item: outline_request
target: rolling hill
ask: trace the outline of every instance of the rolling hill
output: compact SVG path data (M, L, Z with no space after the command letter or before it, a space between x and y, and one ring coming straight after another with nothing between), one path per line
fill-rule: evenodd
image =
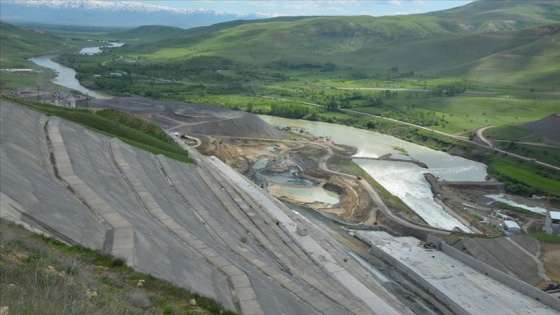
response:
M0 45L1 51L0 68L12 67L18 58L19 60L28 58L36 54L43 54L58 49L63 43L64 39L47 32L35 30L28 30L0 21Z
M162 40L147 45L139 44L128 48L130 52L141 52L149 60L183 60L203 56L221 57L253 67L289 66L335 64L340 68L350 68L368 72L385 73L391 66L398 66L401 72L414 72L426 75L441 75L457 77L472 77L488 82L499 80L511 85L542 84L554 85L559 83L556 74L559 70L556 51L560 50L558 38L560 26L560 1L494 1L480 0L463 7L429 14L383 17L360 16L346 17L302 17L230 22L187 30L171 30L170 36L162 35ZM153 38L154 28L133 29L136 38ZM125 40L130 33L116 33L116 37Z
M531 27L538 25L558 22L560 18L560 1L556 0L546 1L523 1L517 0L483 1L479 0L464 6L451 9L428 13L425 15L438 17L453 21L472 31L495 31L519 29Z

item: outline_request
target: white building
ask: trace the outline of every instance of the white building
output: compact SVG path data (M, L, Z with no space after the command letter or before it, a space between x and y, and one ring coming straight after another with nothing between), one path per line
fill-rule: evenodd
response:
M545 233L550 234L560 235L560 212L554 211L548 211L546 216L545 223L545 227L544 229Z
M521 232L521 228L515 221L507 220L503 222L504 228L507 231L511 233L517 233Z

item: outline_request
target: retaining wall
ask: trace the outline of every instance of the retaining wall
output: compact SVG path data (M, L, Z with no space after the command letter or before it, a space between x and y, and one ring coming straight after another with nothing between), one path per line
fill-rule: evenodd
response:
M434 296L452 310L454 314L459 315L473 315L467 311L443 292L438 289L422 277L412 270L390 255L385 252L374 245L373 244L370 248L372 252L373 252L389 262L416 282L429 293Z

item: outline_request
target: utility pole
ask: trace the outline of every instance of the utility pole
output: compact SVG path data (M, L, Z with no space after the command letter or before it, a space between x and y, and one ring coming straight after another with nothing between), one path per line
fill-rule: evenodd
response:
M40 88L38 84L37 89L37 102L41 101L40 100L40 95L39 97Z

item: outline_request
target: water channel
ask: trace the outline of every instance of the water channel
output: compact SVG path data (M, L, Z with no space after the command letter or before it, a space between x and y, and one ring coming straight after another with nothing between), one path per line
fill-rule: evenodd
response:
M465 231L470 231L467 227L449 214L435 201L428 182L424 178L424 173L431 173L445 181L484 181L487 174L486 165L455 156L401 140L394 137L374 132L341 125L301 120L295 120L269 116L260 116L264 120L273 126L290 126L294 128L303 129L317 136L328 136L336 143L352 145L358 148L357 157L368 157L377 158L386 154L391 154L393 158L407 160L414 160L427 164L428 170L412 163L376 160L353 159L359 165L389 191L400 198L430 225L450 230L457 227Z

